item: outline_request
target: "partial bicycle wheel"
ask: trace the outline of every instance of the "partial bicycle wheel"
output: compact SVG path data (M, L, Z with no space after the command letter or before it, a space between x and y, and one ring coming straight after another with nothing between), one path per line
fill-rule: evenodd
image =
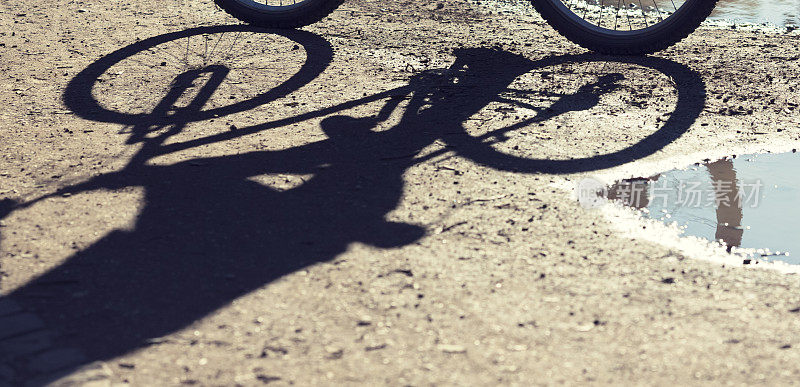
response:
M213 0L217 5L232 16L247 23L258 26L270 28L296 28L312 24L324 18L336 9L345 0Z
M531 0L534 6L541 15L551 26L568 39L590 50L602 53L635 55L652 53L667 48L688 36L706 19L713 9L718 0Z

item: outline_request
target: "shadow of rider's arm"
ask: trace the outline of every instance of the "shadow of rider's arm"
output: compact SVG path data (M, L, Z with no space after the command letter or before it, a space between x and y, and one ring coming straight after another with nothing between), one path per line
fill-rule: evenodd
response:
M110 190L119 189L124 187L136 185L136 181L131 181L129 176L121 172L114 172L97 176L87 181L57 189L55 192L27 201L19 201L8 198L0 200L0 219L4 219L11 213L15 211L31 207L38 203L53 197L67 195L73 195L81 193L103 189Z

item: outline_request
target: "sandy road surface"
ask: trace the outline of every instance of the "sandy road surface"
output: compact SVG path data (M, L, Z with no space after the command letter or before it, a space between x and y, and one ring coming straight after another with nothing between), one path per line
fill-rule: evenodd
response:
M790 382L800 378L800 282L795 275L728 267L689 259L673 249L618 235L598 212L584 210L559 186L593 173L628 174L640 167L699 152L733 153L745 148L796 147L800 141L798 37L727 30L701 30L676 47L647 60L590 56L558 36L536 16L503 14L460 2L431 3L351 1L323 22L299 32L262 32L241 27L205 1L55 2L38 0L0 5L0 195L4 196L0 240L0 382L68 382L217 385L383 383L396 385L577 382L689 383L714 382Z

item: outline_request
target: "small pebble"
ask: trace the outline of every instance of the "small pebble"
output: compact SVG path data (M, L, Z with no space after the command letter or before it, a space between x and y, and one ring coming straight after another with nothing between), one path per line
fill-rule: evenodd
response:
M444 344L442 344L438 346L439 350L446 353L464 353L466 352L466 348L460 345Z

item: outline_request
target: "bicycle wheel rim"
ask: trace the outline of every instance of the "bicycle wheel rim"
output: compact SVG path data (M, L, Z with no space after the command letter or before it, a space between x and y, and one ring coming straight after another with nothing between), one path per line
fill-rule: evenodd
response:
M674 10L666 17L661 17L658 22L651 24L647 23L648 16L644 15L645 27L636 29L622 30L607 28L601 24L596 24L586 19L586 12L583 16L574 11L567 3L574 3L579 1L573 0L537 0L550 2L562 17L583 30L596 36L606 37L617 40L621 40L646 37L660 33L676 24L678 20L684 18L694 7L694 3L700 0L687 0L682 2L680 6L674 6ZM603 4L605 4L605 0L600 0L601 16L598 20L602 20ZM616 20L619 22L631 21L629 18L624 20ZM647 0L653 4L657 4L655 0ZM656 18L656 16L651 12L650 18ZM643 4L643 1L636 0L638 4ZM623 1L619 0L615 3L618 5ZM609 0L610 4L615 2L613 0ZM619 14L620 9L616 8ZM674 5L672 0L669 2ZM629 9L625 12L631 12Z

